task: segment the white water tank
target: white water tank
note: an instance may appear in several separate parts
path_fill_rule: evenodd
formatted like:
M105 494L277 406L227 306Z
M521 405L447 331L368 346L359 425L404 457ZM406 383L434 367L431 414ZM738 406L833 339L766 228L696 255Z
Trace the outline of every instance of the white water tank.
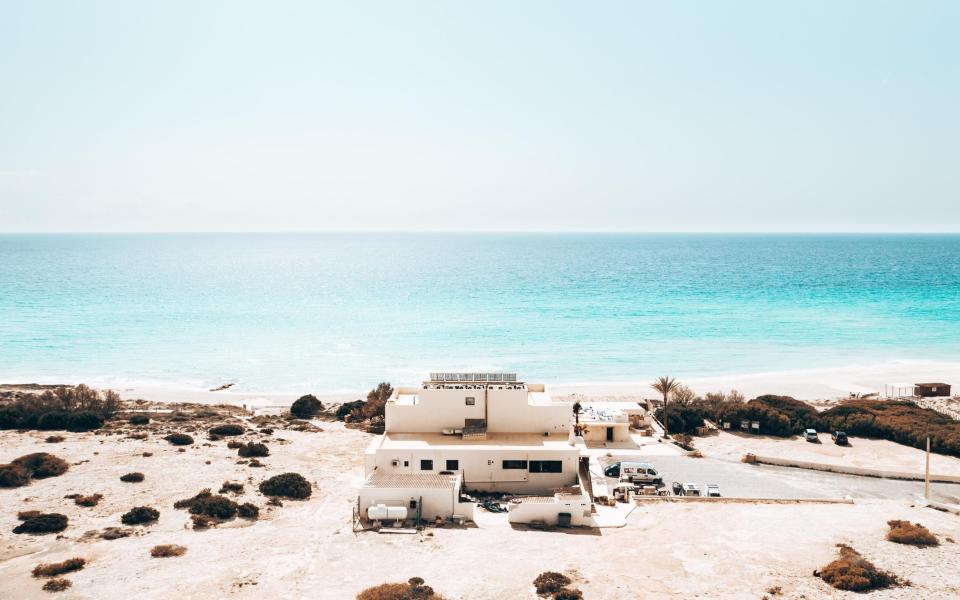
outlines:
M388 506L384 504L379 504L368 507L368 518L372 520L405 520L407 517L407 508L403 506Z

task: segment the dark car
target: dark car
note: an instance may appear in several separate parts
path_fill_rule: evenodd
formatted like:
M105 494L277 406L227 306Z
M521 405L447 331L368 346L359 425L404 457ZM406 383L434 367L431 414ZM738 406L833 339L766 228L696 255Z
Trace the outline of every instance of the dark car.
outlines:
M831 436L835 444L843 446L848 445L848 441L847 434L842 431L834 431Z

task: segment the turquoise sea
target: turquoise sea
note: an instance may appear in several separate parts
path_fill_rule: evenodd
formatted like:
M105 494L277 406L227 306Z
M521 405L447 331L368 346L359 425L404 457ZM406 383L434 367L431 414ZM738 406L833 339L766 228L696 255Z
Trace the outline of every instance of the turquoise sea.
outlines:
M960 235L494 234L365 234L208 234L0 235L0 381L76 382L87 381L165 382L206 387L234 380L242 390L268 392L360 390L379 380L414 383L430 370L511 370L526 378L550 382L635 381L666 373L683 377L841 366L897 359L960 360Z

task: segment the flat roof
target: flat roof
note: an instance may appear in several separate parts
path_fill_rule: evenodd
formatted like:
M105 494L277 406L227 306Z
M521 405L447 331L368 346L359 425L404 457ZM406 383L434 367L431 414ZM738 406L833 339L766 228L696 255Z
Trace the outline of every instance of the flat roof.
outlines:
M464 439L457 435L444 435L440 433L396 433L386 432L379 448L402 449L430 449L480 447L487 449L496 449L573 450L577 447L570 445L568 434L554 434L549 436L533 433L487 433L487 439Z
M368 488L410 488L453 489L460 475L420 474L385 473L375 473L366 480L363 487Z
M946 387L950 384L933 382L934 383L917 383L913 385L920 386L934 386L938 387L941 386Z

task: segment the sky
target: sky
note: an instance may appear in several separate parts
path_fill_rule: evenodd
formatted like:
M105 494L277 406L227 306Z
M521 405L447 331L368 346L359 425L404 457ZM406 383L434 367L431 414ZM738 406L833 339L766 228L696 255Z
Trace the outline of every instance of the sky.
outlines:
M596 2L531 1L517 2L139 2L0 0L0 232L125 231L960 231L960 2L810 1Z

